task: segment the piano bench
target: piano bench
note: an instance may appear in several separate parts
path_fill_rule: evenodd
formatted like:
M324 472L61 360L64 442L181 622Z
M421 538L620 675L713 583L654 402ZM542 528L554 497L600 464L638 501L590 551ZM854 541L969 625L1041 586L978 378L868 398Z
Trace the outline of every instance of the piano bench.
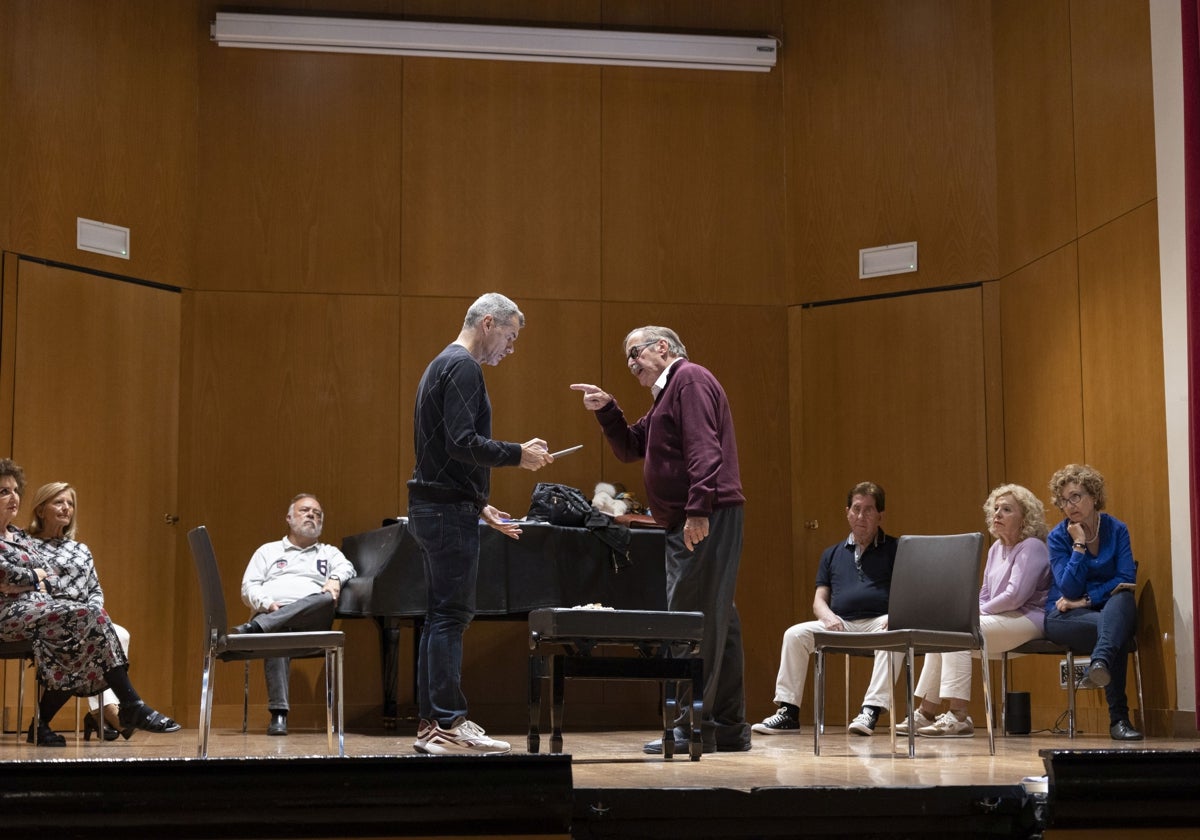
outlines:
M674 753L674 729L678 714L677 690L679 681L690 687L690 703L685 706L684 722L690 732L689 749L691 760L698 761L702 753L701 720L703 697L703 662L697 652L703 636L704 613L630 610L553 608L532 610L529 615L530 650L529 669L529 712L528 753L539 752L542 680L549 678L552 692L550 752L561 753L565 682L566 678L629 680L655 680L663 684L663 756L670 760ZM634 646L641 656L594 656L593 650L600 645ZM563 652L543 653L541 645L560 645ZM693 656L671 657L670 652L681 647Z

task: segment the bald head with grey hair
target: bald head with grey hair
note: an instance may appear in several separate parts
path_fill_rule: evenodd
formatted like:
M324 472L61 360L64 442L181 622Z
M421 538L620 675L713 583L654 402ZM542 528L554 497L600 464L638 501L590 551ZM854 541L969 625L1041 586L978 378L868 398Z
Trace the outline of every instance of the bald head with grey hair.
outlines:
M667 327L648 325L631 330L622 342L622 348L627 346L632 338L638 336L637 344L662 340L666 341L668 352L672 357L688 358L686 348L677 333L673 330Z
M493 292L483 294L473 302L466 313L463 324L463 329L469 329L478 325L484 317L491 315L497 323L507 324L515 317L520 327L525 327L525 317L513 300L502 294Z

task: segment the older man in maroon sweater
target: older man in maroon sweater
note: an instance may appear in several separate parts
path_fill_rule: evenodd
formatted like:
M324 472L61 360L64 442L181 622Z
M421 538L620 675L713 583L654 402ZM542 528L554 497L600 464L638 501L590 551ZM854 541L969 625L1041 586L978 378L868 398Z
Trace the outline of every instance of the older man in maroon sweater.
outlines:
M623 342L629 370L654 396L650 411L631 425L612 396L593 384L574 384L570 387L583 393L584 407L594 412L615 455L625 463L643 459L647 503L656 522L666 529L667 607L679 611L701 611L706 615L701 649L705 670L702 735L704 752L750 750L751 729L745 718L742 638L734 597L743 537L743 496L733 423L728 400L722 386L706 368L688 361L686 349L673 329L646 325L630 332ZM676 751L687 751L686 732L675 728ZM645 748L648 753L661 752L661 741L651 741Z

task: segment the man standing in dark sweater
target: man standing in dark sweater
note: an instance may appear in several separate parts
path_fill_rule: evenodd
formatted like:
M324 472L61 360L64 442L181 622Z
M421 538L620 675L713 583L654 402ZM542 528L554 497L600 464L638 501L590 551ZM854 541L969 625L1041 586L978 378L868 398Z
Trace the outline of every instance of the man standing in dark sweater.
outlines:
M574 384L570 387L583 393L584 407L594 412L614 453L622 462L644 460L644 482L649 509L656 522L666 529L667 602L671 611L702 611L705 615L701 652L705 672L702 732L704 752L750 750L751 729L745 718L741 628L734 597L743 538L743 496L732 417L726 394L717 379L706 369L689 361L680 337L670 328L646 325L629 332L623 345L629 371L653 394L654 402L648 413L631 425L612 396L593 384ZM675 750L687 751L687 732L675 728ZM647 753L662 752L661 741L652 741L644 747Z
M526 319L513 301L499 293L488 293L476 300L468 310L459 336L428 365L419 384L414 415L415 468L409 488L408 529L421 549L428 592L428 605L418 653L417 702L420 719L414 750L432 754L509 752L510 743L488 737L483 729L468 718L467 702L461 687L462 635L474 616L479 552L479 519L515 540L522 532L506 513L488 504L491 467L512 465L535 471L553 460L543 440L535 438L523 444L491 440L491 405L482 374L482 364L496 365L514 350L514 343Z

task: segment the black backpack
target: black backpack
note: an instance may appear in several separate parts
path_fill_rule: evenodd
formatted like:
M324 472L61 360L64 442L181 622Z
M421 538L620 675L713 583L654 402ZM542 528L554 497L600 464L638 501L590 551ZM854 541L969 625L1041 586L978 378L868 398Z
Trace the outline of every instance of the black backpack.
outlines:
M555 525L574 527L582 527L593 509L591 504L580 490L566 485L550 483L538 483L532 492L530 509L525 517L530 520L545 521Z

